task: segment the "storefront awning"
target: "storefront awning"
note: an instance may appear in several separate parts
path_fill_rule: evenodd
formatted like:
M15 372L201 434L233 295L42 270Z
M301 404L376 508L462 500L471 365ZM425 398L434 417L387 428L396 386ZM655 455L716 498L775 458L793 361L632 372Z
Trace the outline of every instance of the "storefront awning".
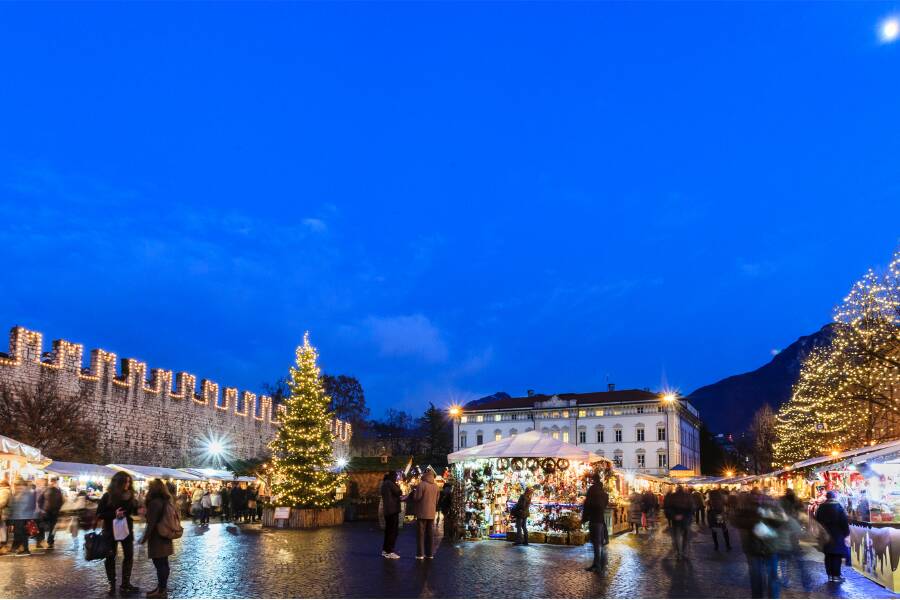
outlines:
M464 449L453 453L448 456L448 462L453 463L480 459L501 458L561 458L590 463L606 459L594 453L569 443L563 442L545 434L535 431L530 431L496 441Z
M830 462L837 462L849 458L884 450L900 449L900 439L872 446L865 446L830 455L820 456L795 463L785 470L793 470L822 464Z
M85 477L99 479L109 479L115 474L116 470L106 466L92 464L52 461L51 464L42 469L49 474L64 477Z
M34 463L44 463L50 460L43 456L40 450L2 435L0 435L0 455L7 455L24 458L26 461Z
M253 482L257 480L255 477L245 476L237 476L231 471L222 469L200 468L182 468L178 470L200 477L205 480L224 481Z
M118 464L109 464L107 466L116 471L120 470L125 471L132 475L136 479L144 480L158 478L185 481L201 481L203 478L181 470L169 468L138 465Z

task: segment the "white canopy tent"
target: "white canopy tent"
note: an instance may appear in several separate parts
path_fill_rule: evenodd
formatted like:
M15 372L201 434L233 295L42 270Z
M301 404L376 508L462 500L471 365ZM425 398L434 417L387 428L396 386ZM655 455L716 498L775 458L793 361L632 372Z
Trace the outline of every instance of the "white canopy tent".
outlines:
M57 461L53 460L48 466L43 469L48 474L62 477L85 478L110 479L117 471L102 465L88 464Z
M202 481L202 478L178 469L138 465L120 464L111 464L107 466L117 471L121 470L127 472L136 480L147 480L156 478L183 481Z
M46 463L48 460L42 454L40 450L2 435L0 435L0 455L6 455L10 458L22 458L31 463Z
M234 481L251 483L256 482L257 478L248 476L237 476L231 471L222 469L202 468L181 468L180 470L202 478L206 480L225 482L230 482Z
M455 463L470 460L497 458L561 458L589 463L607 459L594 453L537 431L530 431L496 441L460 450L449 455L448 462Z

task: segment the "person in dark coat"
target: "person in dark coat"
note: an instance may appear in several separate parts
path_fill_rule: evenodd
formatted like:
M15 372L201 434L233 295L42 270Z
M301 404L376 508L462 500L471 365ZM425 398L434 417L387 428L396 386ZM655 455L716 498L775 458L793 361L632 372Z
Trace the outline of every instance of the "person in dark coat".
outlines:
M589 523L589 532L594 554L593 563L585 570L598 572L606 556L606 546L609 542L608 534L605 517L605 512L609 503L609 497L602 484L599 474L595 473L592 480L592 484L587 491L582 511L582 523Z
M146 594L146 598L167 598L167 587L170 571L168 557L174 553L173 541L160 535L157 527L165 515L166 507L171 504L174 508L174 500L166 485L159 479L155 479L150 482L146 499L146 526L138 544L147 543L147 555L153 562L157 575L157 588Z
M845 582L841 574L841 562L847 556L848 550L846 539L850 534L849 521L846 512L837 500L835 491L827 491L826 496L826 501L816 510L815 517L829 535L822 549L825 556L825 562L826 572L829 578L829 582Z
M380 491L381 495L385 522L385 529L382 553L383 557L391 559L400 559L399 555L395 553L396 540L399 532L399 522L402 498L402 491L397 482L397 472L388 472L384 476Z
M719 543L717 533L717 529L721 529L722 534L727 551L731 551L731 547L729 533L726 518L726 506L727 498L721 489L712 489L708 495L708 504L707 521L711 532L715 550L719 552Z
M126 593L137 592L138 588L132 585L130 581L132 572L134 547L133 518L138 508L137 495L134 490L131 476L123 471L118 471L112 478L107 490L101 498L97 508L97 517L102 523L102 531L111 543L112 550L104 562L106 572L110 588L110 595L115 595L116 573L115 565L118 546L121 545L123 553L121 592ZM115 541L113 533L113 521L118 518L126 518L129 535L123 540Z
M519 497L511 513L515 520L517 532L517 540L515 545L528 545L528 538L527 521L533 493L533 487L527 486L523 492Z
M429 468L423 475L418 485L412 495L415 502L415 513L417 521L417 531L418 537L416 559L433 559L433 538L434 522L437 506L439 491L435 483L435 472Z
M677 559L685 558L688 548L688 539L692 517L695 511L692 497L686 489L679 485L674 492L667 495L663 506L667 519L669 520L674 552Z
M695 522L699 525L706 525L706 514L704 498L702 493L695 488L691 493L694 511L694 516Z
M235 522L239 522L245 515L247 502L246 497L245 490L241 488L239 484L235 484L231 491L231 505Z
M47 547L51 549L54 547L56 526L64 500L62 493L58 486L58 479L53 477L41 491L37 499L37 503L40 517L39 526L39 533L37 539L37 547L42 547L45 535L47 539Z

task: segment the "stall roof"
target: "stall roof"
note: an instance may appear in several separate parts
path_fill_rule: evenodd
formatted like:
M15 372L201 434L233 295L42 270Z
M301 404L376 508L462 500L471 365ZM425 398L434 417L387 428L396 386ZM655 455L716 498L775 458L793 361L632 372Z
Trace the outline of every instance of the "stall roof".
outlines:
M40 450L31 446L24 444L6 436L0 435L0 454L5 454L24 457L27 461L39 463L50 460L43 456Z
M865 446L849 450L833 455L827 455L809 459L795 463L784 470L795 470L801 468L818 465L832 461L836 462L844 459L887 449L900 448L900 439L872 446Z
M115 470L122 470L130 473L135 477L139 479L152 479L156 478L189 481L201 481L202 478L187 472L177 469L139 465L119 464L111 464L107 466Z
M232 471L221 469L199 468L187 467L178 470L197 476L202 479L208 480L227 481L254 482L258 479L248 476L237 476Z
M842 460L816 468L814 471L818 472L838 467L843 467L851 462L859 464L875 459L885 459L892 458L900 452L900 441L896 441L876 446L863 447Z
M107 479L111 478L117 471L107 466L100 465L57 461L52 461L51 464L44 468L43 470L50 474L66 477L79 477L83 476Z
M453 453L448 456L449 463L461 462L466 460L496 458L563 458L569 460L578 460L584 462L594 462L603 459L603 457L574 445L553 438L549 435L543 434L537 431L530 431L496 441L468 448Z

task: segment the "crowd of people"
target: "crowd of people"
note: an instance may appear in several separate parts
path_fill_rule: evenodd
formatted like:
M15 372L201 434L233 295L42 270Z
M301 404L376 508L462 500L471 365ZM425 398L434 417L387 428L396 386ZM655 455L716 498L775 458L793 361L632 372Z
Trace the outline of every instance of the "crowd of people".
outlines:
M147 557L153 562L157 575L157 586L146 594L146 598L167 598L169 571L168 557L174 552L173 540L181 536L181 518L192 518L195 524L207 525L212 517L227 521L252 523L261 520L262 507L267 498L260 496L260 487L237 483L203 483L179 488L174 482L152 479L139 493L135 488L133 478L126 472L120 471L113 476L98 502L91 501L85 492L76 492L74 502L67 503L57 478L41 478L30 482L18 476L11 485L6 479L0 479L0 554L30 555L32 540L37 548L54 548L57 526L64 504L71 513L71 531L99 529L105 544L106 553L102 557L111 595L116 593L133 594L139 591L131 582L134 558L134 517L141 515L147 524L136 543L147 545ZM121 549L121 568L117 574L116 564Z
M445 525L451 502L451 487L445 485L439 486L436 482L435 472L429 467L421 476L418 482L404 494L399 482L401 474L395 471L391 471L385 474L380 489L385 526L382 548L382 556L387 559L400 559L396 551L396 542L399 532L404 503L406 503L406 514L415 516L417 539L416 560L433 560L434 540L434 529L443 514Z
M266 498L260 496L260 486L248 486L238 483L226 482L228 483L208 483L198 484L192 487L183 486L176 496L176 505L180 514L202 525L209 525L210 519L218 518L223 522L227 521L248 523L261 521L263 506Z

